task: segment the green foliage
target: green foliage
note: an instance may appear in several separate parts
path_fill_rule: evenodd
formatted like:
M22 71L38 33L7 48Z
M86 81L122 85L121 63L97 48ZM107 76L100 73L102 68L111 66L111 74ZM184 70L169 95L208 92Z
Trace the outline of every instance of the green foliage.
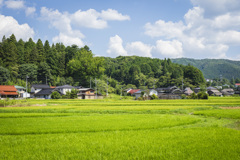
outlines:
M10 80L10 74L9 70L1 66L0 67L0 84L3 84Z
M61 99L61 96L59 92L58 91L54 91L51 95L51 98L54 99Z
M70 98L73 99L77 98L77 94L79 92L75 89L72 89L70 93Z
M151 96L151 100L152 98L153 100L158 99L158 96L154 94Z
M198 99L198 96L193 92L189 97L189 99Z
M184 58L181 58L177 59L173 59L172 61L179 64L186 65L190 64L197 68L201 70L205 78L211 79L218 78L220 74L221 76L230 80L234 77L237 78L240 78L240 62L238 61L227 60L221 59L204 59L200 60Z
M208 99L208 94L205 92L200 91L199 93L198 91L197 98L200 99Z

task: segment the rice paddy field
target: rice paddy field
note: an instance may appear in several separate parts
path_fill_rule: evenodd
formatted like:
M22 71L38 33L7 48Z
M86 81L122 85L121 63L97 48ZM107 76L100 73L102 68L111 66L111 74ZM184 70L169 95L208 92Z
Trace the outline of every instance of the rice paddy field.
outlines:
M226 160L240 160L240 97L211 97L207 100L165 100L137 101L129 99L121 99L119 97L100 100L31 100L21 101L21 104L5 107L0 107L0 160L17 159L31 159L38 160L59 159L128 159L189 160L207 159Z

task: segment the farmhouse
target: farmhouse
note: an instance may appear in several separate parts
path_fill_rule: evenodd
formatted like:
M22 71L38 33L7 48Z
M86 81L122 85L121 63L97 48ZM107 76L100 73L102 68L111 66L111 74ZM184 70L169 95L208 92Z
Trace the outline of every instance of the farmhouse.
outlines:
M217 90L216 88L212 87L207 87L207 93L211 96L222 96L222 93Z
M234 94L235 93L233 89L229 88L227 89L223 89L221 92L222 94L226 96L230 96Z
M184 93L184 94L188 96L192 94L193 93L195 93L190 89L192 88L189 87L185 88Z
M79 91L77 95L78 97L78 99L95 99L96 95L95 94L95 90L90 88L81 88L77 90ZM99 96L101 96L100 94Z
M157 88L158 94L159 99L181 99L182 89L181 91L178 87L174 86L170 86L166 88Z
M68 85L65 85L61 86L57 86L55 89L61 92L61 94L66 95L67 92L71 92L72 89L77 89L75 87Z
M51 94L55 91L57 91L61 94L58 90L56 90L53 88L46 88L44 89L43 89L34 95L37 99L38 98L51 99Z
M17 98L18 96L17 89L12 85L0 85L0 98Z
M149 96L152 96L154 93L157 97L158 93L157 90L154 89L150 89L149 92Z

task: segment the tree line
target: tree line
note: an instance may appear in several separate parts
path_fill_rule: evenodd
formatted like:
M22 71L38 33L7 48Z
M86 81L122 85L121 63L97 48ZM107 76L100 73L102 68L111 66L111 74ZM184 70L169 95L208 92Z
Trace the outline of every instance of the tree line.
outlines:
M181 86L196 87L206 83L205 82L202 72L197 68L190 65L186 66L172 63L170 59L160 59L134 56L120 56L116 58L102 57L95 57L89 47L87 46L80 48L76 45L66 46L61 43L58 43L50 45L48 39L43 43L39 38L36 43L30 38L27 42L21 39L17 41L15 36L13 33L9 38L3 37L0 43L0 84L7 84L25 86L26 77L28 80L29 84L37 83L48 84L54 86L68 84L75 86L80 86L89 87L91 82L93 88L97 84L100 92L106 92L106 88L109 87L109 93L113 92L120 93L120 90L124 88L146 88L167 87L172 85Z

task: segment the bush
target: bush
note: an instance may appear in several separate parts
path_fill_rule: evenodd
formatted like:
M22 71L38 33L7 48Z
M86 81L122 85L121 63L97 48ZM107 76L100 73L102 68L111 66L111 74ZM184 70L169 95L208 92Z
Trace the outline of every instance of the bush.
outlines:
M191 99L198 99L198 96L194 93L193 93L188 97Z
M181 99L186 99L187 98L185 94L182 94L181 97Z
M54 99L61 99L61 96L59 92L55 91L51 94L51 98Z
M153 99L151 100L158 99L158 96L154 94L151 96L151 99Z
M142 97L140 97L136 100L144 100L144 98Z
M204 92L199 92L197 95L198 99L208 99L208 94Z

